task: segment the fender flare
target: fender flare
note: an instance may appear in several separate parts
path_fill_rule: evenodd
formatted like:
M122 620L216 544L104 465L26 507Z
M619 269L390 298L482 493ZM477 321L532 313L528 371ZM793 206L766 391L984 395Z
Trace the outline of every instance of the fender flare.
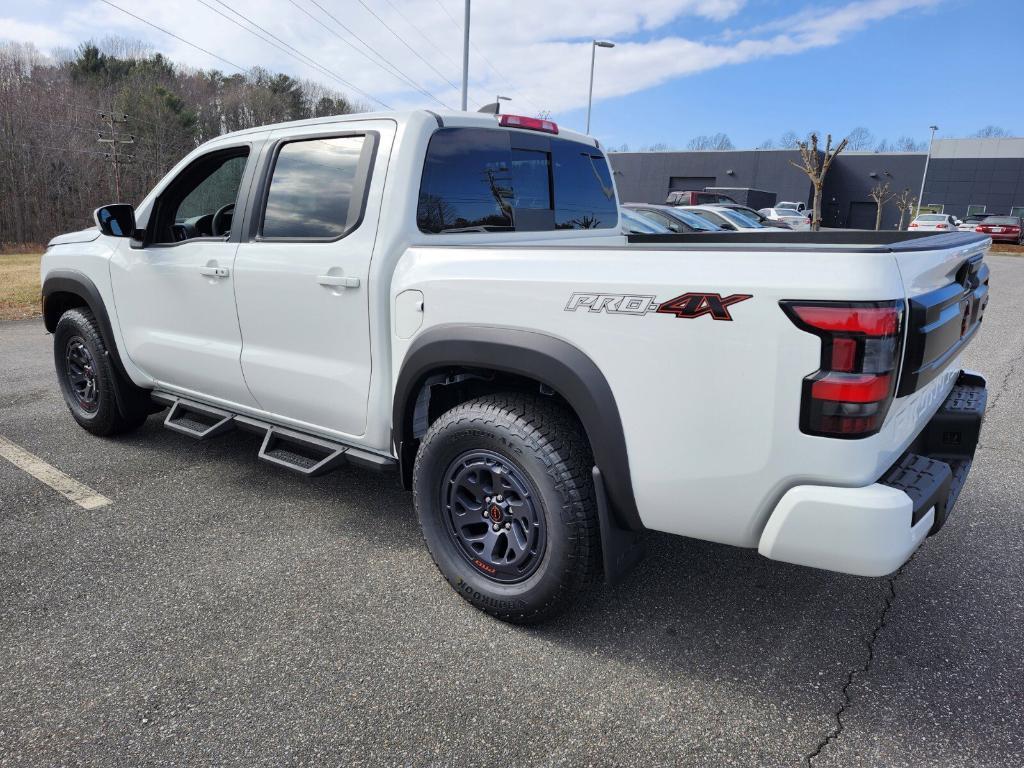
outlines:
M117 405L123 416L127 416L126 403L126 393L122 391L121 382L131 382L120 356L108 313L102 297L94 282L85 274L75 270L57 269L49 272L42 286L42 306L45 326L48 333L53 333L60 318L59 314L47 311L48 302L54 294L66 293L78 296L92 313L100 329L110 360L121 381L115 380L114 392Z
M399 454L403 452L401 444L412 432L413 411L417 398L429 374L449 366L488 369L517 375L538 381L561 395L577 414L587 435L614 514L620 527L633 531L644 530L635 501L623 428L615 398L605 377L596 364L582 351L566 341L538 332L509 328L463 324L444 324L430 328L417 336L405 356L397 380L393 405L393 439Z

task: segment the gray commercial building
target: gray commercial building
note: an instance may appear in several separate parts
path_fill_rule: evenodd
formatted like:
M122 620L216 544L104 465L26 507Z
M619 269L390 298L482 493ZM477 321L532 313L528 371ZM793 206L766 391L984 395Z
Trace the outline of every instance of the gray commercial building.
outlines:
M801 162L798 150L733 150L725 151L678 151L609 153L621 200L628 202L663 203L670 191L729 187L738 201L745 202L745 190L761 190L775 194L775 201L813 202L813 189L807 176L792 164ZM1024 138L935 140L928 168L923 204L962 218L974 212L1024 215ZM874 229L877 208L869 193L876 184L889 182L892 195L908 189L917 197L925 168L926 153L843 152L836 158L827 176L823 192L822 219L826 226ZM883 206L882 229L896 229L900 216L894 200ZM763 193L750 192L750 200L763 208Z

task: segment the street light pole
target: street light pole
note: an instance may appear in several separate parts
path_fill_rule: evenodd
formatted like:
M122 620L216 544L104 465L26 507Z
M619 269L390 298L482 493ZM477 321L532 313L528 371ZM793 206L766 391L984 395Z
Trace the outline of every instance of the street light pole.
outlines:
M921 207L923 204L923 196L928 168L935 134L938 129L937 125L930 125L931 135L923 173L919 197L918 198L918 205L917 212L920 213Z
M590 72L586 126L586 134L590 133L592 102L594 75L596 52L596 47L611 48L615 47L615 43L608 41L604 41L592 40L592 56Z
M470 0L465 0L464 27L463 64L461 102L461 107L462 111L467 111L468 105L468 91L469 57L470 25Z

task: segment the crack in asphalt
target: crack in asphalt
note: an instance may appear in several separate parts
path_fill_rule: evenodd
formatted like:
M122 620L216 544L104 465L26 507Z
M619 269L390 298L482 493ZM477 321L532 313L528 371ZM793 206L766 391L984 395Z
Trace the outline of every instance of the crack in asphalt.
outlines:
M998 389L992 399L986 411L986 416L994 411L1003 395L1009 386L1010 380L1016 372L1017 366L1017 361L1013 361L1009 366ZM1018 361L1024 354L1024 349L1018 356Z
M842 690L842 702L833 715L836 725L818 744L812 752L805 756L806 765L811 766L827 747L841 736L844 729L843 716L854 702L850 691L855 681L866 676L870 671L875 661L875 645L880 634L885 627L888 616L896 596L895 584L916 556L916 551L911 557L888 581L888 593L870 637L865 641L867 656L863 665L848 672ZM1008 388L1011 380L1018 369L1016 360L1010 364L986 409L986 415L991 414ZM993 446L978 445L980 449L996 451L1000 450Z
M895 583L916 556L916 553L887 580L888 592L875 625L868 638L864 641L867 649L867 656L862 666L849 671L841 691L843 699L839 707L833 714L835 726L817 745L813 752L805 757L806 766L811 766L826 748L830 744L837 740L844 730L843 716L853 702L851 689L855 681L866 676L870 671L875 661L875 645L882 631L886 627L887 618L896 596Z

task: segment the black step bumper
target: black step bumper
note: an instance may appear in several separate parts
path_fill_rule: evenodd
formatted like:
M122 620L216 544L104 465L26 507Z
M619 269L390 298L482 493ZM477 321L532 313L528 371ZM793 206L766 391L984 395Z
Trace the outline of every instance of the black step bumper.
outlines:
M961 371L954 386L940 408L907 451L883 476L880 483L903 491L914 501L912 523L916 524L930 509L935 508L934 521L929 536L937 533L945 523L963 487L970 469L979 440L987 399L986 380L978 374Z

